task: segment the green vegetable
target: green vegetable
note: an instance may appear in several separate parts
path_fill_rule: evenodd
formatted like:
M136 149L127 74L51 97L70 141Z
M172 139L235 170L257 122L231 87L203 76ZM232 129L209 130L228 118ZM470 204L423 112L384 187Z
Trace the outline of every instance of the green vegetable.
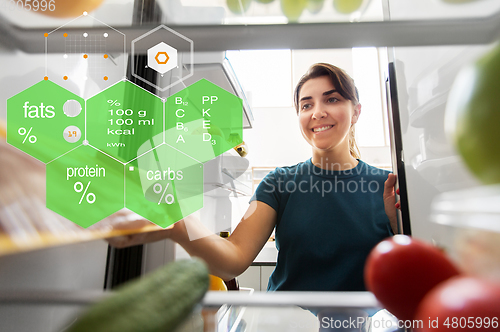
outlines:
M70 328L68 332L151 332L155 331L162 332L174 331L190 314L195 306L202 298L208 289L209 281L208 270L204 262L198 259L176 261L138 280L131 281L118 290L115 294L93 306Z
M458 75L450 92L446 108L445 128L460 155L471 172L484 184L491 184L500 183L500 131L498 127L500 120L500 106L498 100L500 92L500 46L496 47L470 65L463 68Z

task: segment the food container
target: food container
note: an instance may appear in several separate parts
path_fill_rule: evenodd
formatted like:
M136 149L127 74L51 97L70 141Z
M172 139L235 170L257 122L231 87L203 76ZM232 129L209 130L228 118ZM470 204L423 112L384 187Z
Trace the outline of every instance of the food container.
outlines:
M451 231L455 231L451 255L456 259L459 266L465 273L490 279L500 281L500 185L484 186L458 191L444 193L436 197L432 205L431 222L452 227Z

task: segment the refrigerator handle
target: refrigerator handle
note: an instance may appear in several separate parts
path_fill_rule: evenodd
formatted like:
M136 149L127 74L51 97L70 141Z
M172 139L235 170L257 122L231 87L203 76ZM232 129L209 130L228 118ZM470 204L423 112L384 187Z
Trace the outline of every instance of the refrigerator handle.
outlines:
M398 231L400 234L411 235L411 230L407 186L404 163L402 139L400 120L399 104L398 99L395 69L394 63L390 61L388 71L388 76L386 80L386 92L390 139L391 157L393 172L397 177L396 189L399 189L400 193L398 196L396 193L396 198L400 200L400 210L397 211L398 221Z

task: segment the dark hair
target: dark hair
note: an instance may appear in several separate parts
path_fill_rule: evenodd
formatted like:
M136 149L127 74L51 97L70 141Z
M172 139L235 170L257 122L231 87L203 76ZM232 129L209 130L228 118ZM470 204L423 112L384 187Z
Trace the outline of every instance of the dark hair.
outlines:
M294 96L294 103L297 113L299 112L299 96L301 88L308 80L324 76L329 76L333 85L340 94L344 98L352 101L355 106L359 103L359 95L353 79L342 69L327 63L316 63L310 67L306 73L300 79L295 89Z
M310 67L306 73L302 76L297 85L294 92L294 104L298 115L299 111L299 96L301 88L308 80L324 76L330 77L331 82L340 95L344 98L351 101L355 105L359 104L359 94L352 78L342 69L330 64L324 63L316 63ZM352 156L358 159L360 154L355 139L354 125L352 125L349 135L349 148Z

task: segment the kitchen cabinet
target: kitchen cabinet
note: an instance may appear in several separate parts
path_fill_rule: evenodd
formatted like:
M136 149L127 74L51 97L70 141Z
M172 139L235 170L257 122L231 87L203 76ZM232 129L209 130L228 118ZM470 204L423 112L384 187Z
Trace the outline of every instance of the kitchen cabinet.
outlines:
M244 273L237 277L241 287L246 287L254 289L256 291L267 291L267 287L270 275L272 274L276 265L277 251L274 241L268 241L264 246L257 256L254 261Z
M275 268L275 264L271 264L253 263L244 273L237 277L240 287L250 288L256 291L267 291L268 282L271 275Z
M247 270L237 277L240 287L245 287L253 289L256 291L261 291L261 268L262 267L254 265L250 265Z

